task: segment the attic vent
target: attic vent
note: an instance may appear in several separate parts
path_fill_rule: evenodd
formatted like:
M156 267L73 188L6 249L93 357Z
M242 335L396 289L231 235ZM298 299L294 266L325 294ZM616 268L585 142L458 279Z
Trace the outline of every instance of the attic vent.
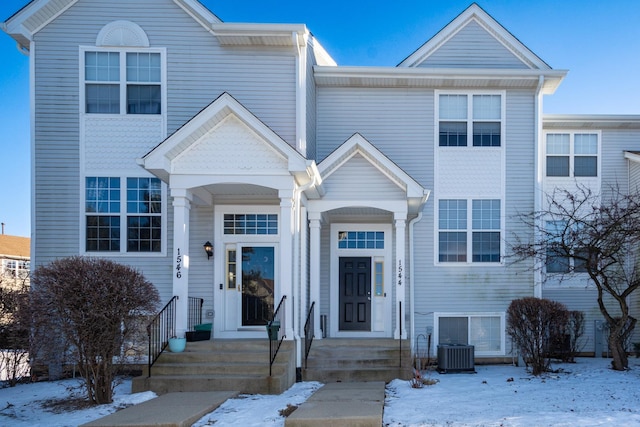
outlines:
M438 345L438 370L440 373L457 372L475 372L474 365L474 345Z
M123 20L114 21L104 26L99 33L96 40L96 46L105 47L125 46L130 47L149 47L149 41L147 36L143 29L138 25L132 22Z

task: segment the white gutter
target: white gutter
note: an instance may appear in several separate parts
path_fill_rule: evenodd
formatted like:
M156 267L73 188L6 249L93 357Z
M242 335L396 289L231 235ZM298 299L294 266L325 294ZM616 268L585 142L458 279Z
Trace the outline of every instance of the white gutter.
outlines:
M534 120L535 118L534 138L536 145L534 153L535 176L534 195L534 212L538 212L542 209L543 199L543 187L542 183L543 177L543 171L542 162L544 159L544 147L542 123L542 89L545 79L544 75L540 75L538 85L535 94L535 103ZM533 295L538 298L542 298L542 261L538 258L534 258L534 282ZM543 225L540 221L534 228L534 241L538 241L540 237L540 231L539 227Z
M422 207L419 211L417 216L409 222L409 264L409 275L410 297L411 304L410 319L410 328L411 332L408 336L410 340L410 345L411 355L414 356L415 330L415 283L414 276L415 272L414 261L414 225L422 220L424 206L430 194L430 191L424 195L424 201L421 203Z

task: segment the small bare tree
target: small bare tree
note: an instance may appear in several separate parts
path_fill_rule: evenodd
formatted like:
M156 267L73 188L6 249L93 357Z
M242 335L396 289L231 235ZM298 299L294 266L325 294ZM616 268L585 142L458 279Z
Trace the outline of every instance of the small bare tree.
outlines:
M12 387L30 374L29 355L30 318L29 313L29 287L26 277L16 281L14 277L7 279L0 276L0 371L8 385Z
M97 404L111 403L116 369L136 346L134 342L142 323L156 310L159 303L159 296L155 287L133 268L104 259L76 256L55 261L36 270L32 279L32 307L34 334L40 338L47 336L48 341L55 344L48 348L64 351L71 354L83 379L89 402ZM61 359L59 355L43 354L43 356Z
M534 230L532 241L525 241L517 235L511 249L515 260L534 258L538 261L535 265L544 271L546 280L554 276L561 281L577 274L586 275L597 289L597 304L610 329L609 346L613 358L612 365L614 370L624 370L628 368L628 360L624 343L635 327L636 319L630 315L628 302L630 297L640 286L640 193L625 194L617 187L610 188L606 196L595 194L587 187L578 185L574 191L558 190L548 197L546 209L519 217Z

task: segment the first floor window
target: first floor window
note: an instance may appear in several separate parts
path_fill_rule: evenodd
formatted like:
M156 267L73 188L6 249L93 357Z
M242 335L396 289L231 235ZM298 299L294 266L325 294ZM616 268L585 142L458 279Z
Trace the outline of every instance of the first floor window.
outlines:
M123 252L123 247L128 252L160 252L162 245L162 189L160 180L156 178L126 178L126 188L122 188L123 179L119 177L85 177L86 252Z
M468 252L471 252L471 263L499 263L501 250L501 201L497 199L474 199L470 200L464 199L443 199L439 201L438 221L439 227L438 240L438 256L439 262L469 262ZM471 204L471 215L468 215L468 204Z
M438 324L438 345L473 345L476 352L481 352L497 354L503 352L502 345L504 328L501 315L447 315L443 314L437 318Z
M23 279L28 277L29 273L30 265L30 261L5 259L6 260L2 260L2 275L5 277L9 277Z

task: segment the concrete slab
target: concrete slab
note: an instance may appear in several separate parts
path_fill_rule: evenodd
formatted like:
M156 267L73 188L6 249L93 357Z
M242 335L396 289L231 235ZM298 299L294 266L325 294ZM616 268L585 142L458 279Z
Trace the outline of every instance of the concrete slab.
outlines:
M228 399L237 396L239 392L229 391L215 391L213 392L193 392L169 393L140 404L127 408L92 422L85 424L79 427L188 427L208 413L213 411Z
M345 426L354 427L381 427L382 421L385 392L385 382L343 382L326 384L317 391L285 420L285 427L322 427L326 426L339 427Z

